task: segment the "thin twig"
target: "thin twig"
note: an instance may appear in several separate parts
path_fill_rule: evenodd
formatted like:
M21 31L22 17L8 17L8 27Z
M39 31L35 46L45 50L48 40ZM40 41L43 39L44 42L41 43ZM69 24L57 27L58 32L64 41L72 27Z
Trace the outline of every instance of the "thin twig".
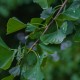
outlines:
M56 19L60 14L60 13L64 7L67 2L67 0L65 0L63 4L61 6L59 10L56 15L52 20L46 27L44 31L41 36L45 34L45 33L48 29L50 26ZM34 46L38 43L39 40L40 39L36 40L27 53L29 53Z
M29 53L38 42L39 40L40 39L36 40L32 46L30 48L27 53Z

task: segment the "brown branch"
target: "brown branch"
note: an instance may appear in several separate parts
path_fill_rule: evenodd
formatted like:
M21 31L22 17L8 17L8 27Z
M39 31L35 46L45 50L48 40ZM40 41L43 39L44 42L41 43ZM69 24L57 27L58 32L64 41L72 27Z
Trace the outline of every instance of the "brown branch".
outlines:
M66 4L67 2L67 0L65 0L63 4L61 6L55 17L53 18L51 22L47 25L45 30L44 31L41 36L45 34L45 33L48 29L50 26L56 19L60 14L60 13ZM37 40L36 40L29 50L28 53L29 53L32 48L38 43L39 39Z

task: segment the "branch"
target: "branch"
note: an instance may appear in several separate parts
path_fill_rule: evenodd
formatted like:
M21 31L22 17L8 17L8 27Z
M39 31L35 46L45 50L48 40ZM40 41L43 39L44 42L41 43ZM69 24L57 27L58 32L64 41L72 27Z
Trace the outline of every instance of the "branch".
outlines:
M65 0L63 4L61 6L59 10L56 15L52 20L46 27L46 28L42 34L41 36L44 35L44 34L48 29L50 25L54 22L59 15L62 10L67 2L67 0Z
M63 4L61 6L59 10L56 15L46 27L46 28L42 34L41 36L45 34L45 33L51 25L56 19L60 14L60 13L66 4L67 2L67 0L65 0ZM36 40L29 50L28 53L32 50L34 46L38 43L39 40L40 39Z

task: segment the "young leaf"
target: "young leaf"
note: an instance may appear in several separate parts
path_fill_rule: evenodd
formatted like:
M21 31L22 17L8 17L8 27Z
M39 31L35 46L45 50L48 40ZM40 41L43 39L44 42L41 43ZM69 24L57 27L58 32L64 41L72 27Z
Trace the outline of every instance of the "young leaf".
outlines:
M7 25L7 34L9 34L15 32L24 28L25 28L25 24L14 17L13 17L9 19Z

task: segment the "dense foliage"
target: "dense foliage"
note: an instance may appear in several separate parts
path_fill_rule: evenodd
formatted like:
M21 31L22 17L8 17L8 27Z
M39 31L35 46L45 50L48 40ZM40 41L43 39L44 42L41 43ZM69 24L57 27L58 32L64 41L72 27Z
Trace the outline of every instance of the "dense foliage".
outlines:
M36 4L42 12L39 15L41 16L31 18L31 20L26 23L25 23L14 16L12 18L11 15L7 23L6 22L1 23L0 21L0 24L4 24L6 23L7 28L5 32L5 30L3 27L4 32L0 30L0 39L0 80L80 80L80 68L79 70L80 64L80 0L32 0L0 0L0 15L4 17L8 17L9 16L11 11L15 9L19 6L24 4L27 5L32 4ZM17 42L16 44L15 40L10 41L14 34L16 34ZM7 41L4 35L5 33L6 32L6 36L9 36Z

